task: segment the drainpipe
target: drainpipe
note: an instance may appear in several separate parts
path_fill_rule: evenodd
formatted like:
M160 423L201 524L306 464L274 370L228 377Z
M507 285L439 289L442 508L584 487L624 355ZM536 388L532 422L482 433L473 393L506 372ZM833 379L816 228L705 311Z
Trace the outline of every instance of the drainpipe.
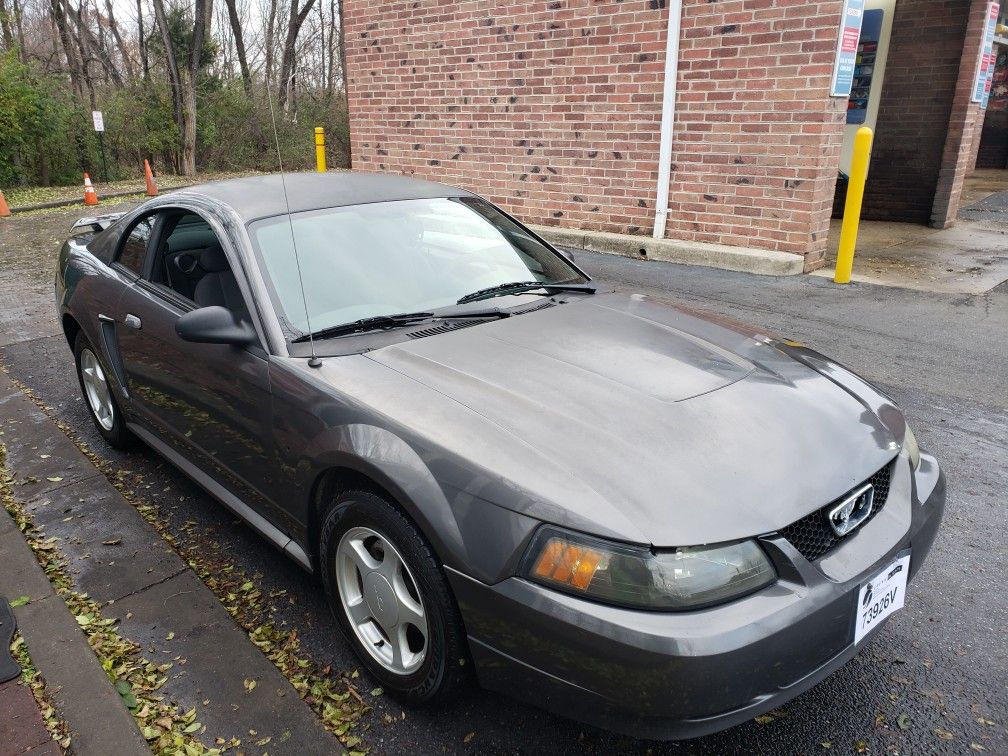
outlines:
M682 4L682 0L671 0L669 9L666 50L658 167L657 195L653 234L653 238L658 239L664 238L668 210L673 132L675 113Z

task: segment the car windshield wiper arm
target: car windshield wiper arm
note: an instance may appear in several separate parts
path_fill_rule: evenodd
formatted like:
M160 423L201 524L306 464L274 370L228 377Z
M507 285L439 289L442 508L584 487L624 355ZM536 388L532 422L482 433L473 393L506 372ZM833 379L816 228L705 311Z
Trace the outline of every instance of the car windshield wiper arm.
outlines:
M595 287L588 284L564 283L555 283L536 281L520 281L501 284L475 291L460 298L457 303L462 304L482 299L540 289L545 289L549 291L572 291L588 293L595 293Z
M382 329L388 329L416 324L436 317L434 313L428 312L416 312L374 316L360 319L352 322L336 325L294 338L292 343L302 343L313 339L322 339Z

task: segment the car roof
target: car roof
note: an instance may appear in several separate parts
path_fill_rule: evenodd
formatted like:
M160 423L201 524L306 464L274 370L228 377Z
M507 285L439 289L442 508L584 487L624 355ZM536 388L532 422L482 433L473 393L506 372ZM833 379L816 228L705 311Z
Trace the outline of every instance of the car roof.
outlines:
M190 187L176 192L176 196L199 195L227 205L247 221L284 214L289 212L300 212L335 207L400 200L466 196L476 196L465 190L438 183L392 174L345 171L335 171L326 173L308 172L262 175L211 182Z

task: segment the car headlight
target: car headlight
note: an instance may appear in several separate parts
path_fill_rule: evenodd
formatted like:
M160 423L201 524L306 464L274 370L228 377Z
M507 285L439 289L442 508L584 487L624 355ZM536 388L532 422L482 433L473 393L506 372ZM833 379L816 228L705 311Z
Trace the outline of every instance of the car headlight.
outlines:
M909 425L905 426L904 447L907 451L913 471L919 468L921 460L919 447L914 434Z
M523 561L521 571L526 578L554 589L606 603L629 607L662 610L682 610L702 608L734 599L769 585L776 580L776 572L761 548L752 540L706 546L654 551L648 548L610 542L545 525L536 533Z

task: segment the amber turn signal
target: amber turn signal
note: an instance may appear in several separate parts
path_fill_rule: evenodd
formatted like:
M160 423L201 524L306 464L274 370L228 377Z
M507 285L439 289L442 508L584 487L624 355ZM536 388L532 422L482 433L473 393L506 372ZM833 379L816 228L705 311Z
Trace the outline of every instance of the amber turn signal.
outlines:
M546 544L534 568L535 575L541 578L566 585L583 591L587 590L603 557L602 553L553 536Z

